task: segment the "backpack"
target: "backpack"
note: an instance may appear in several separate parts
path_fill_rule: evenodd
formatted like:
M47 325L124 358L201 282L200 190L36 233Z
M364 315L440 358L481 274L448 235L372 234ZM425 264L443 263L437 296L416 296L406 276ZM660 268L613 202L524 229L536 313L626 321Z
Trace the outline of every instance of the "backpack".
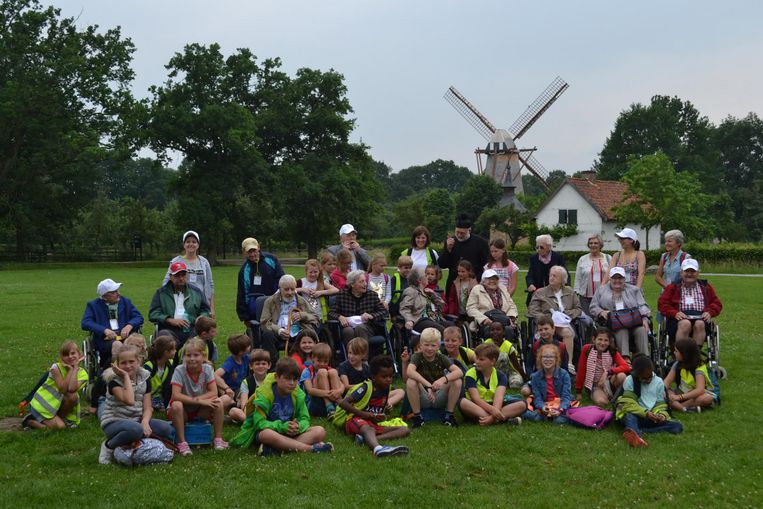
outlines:
M601 430L611 422L614 416L614 412L600 408L596 406L584 406L586 407L571 408L566 411L565 415L572 423L581 427Z
M132 466L171 463L175 453L160 440L151 438L145 438L126 446L117 447L114 451L114 458L117 463L126 466Z

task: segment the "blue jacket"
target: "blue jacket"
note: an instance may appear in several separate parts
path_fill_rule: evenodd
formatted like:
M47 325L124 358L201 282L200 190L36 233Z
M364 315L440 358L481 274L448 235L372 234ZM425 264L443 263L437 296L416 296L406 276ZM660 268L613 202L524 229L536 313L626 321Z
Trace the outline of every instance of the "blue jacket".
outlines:
M560 399L560 409L565 410L569 408L572 399L571 388L571 380L568 372L560 368L556 368L553 375L554 387L554 391ZM543 408L543 404L545 403L547 394L547 387L545 373L541 368L531 374L531 384L534 397L533 406L537 409Z
M279 280L284 274L284 270L276 257L269 253L260 252L260 262L252 263L247 258L242 265L238 275L238 285L236 305L236 311L240 321L245 321L255 319L254 301L256 295L273 295L278 289ZM254 278L258 275L262 278L259 285L254 285Z
M103 299L99 298L87 303L81 322L81 326L82 330L93 332L94 346L100 352L110 352L111 348L111 341L104 341L104 333L106 329L111 329L107 304ZM127 297L120 296L117 306L118 329L114 331L118 334L120 330L129 324L133 326L133 330L137 332L145 321L142 315Z

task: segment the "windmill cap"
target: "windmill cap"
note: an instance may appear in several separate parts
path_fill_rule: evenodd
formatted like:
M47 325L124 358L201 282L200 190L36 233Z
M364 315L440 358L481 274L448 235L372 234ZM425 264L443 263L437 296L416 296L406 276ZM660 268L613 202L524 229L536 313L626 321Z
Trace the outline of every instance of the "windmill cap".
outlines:
M692 258L686 258L681 264L681 269L682 271L689 270L699 271L699 265L697 260Z
M634 229L628 228L623 228L623 230L619 232L615 233L615 236L621 239L626 238L628 238L634 241L638 241L638 236Z

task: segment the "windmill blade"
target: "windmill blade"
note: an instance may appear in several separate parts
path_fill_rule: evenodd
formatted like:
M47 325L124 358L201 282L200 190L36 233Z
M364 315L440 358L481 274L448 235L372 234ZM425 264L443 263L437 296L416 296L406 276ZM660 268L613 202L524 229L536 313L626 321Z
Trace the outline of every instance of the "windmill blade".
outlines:
M528 107L512 125L508 130L512 135L515 141L521 137L543 114L558 98L569 86L567 83L557 76L539 96Z
M484 137L488 142L496 129L489 120L454 87L451 85L444 95L445 100L450 103L453 108L479 133Z
M548 185L546 181L549 175L549 173L543 165L531 154L525 158L520 152L518 156L520 160L527 169L540 180L543 185L548 189Z

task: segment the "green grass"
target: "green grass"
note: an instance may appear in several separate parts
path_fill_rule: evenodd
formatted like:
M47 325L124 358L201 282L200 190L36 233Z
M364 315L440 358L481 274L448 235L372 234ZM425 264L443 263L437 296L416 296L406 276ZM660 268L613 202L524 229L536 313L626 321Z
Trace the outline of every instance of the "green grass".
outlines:
M213 451L199 448L190 458L178 458L169 466L130 469L96 464L102 434L94 418L84 418L80 430L60 432L0 432L0 508L15 505L78 507L166 505L232 507L258 505L315 507L327 504L364 507L482 507L493 506L550 507L554 506L641 507L670 503L680 507L759 507L763 482L763 443L759 432L763 411L755 396L761 385L758 375L763 349L759 327L761 279L718 276L711 281L726 305L720 320L722 335L722 363L729 371L729 379L722 383L723 406L716 411L682 417L686 431L680 436L652 435L649 449L630 450L616 425L600 432L538 424L484 429L467 424L454 431L435 424L414 431L405 442L412 450L410 457L377 460L321 419L337 449L333 455L291 455L278 458L258 458L250 450ZM64 339L82 339L79 322L85 301L94 297L96 283L106 276L125 283L123 290L146 315L151 296L163 276L162 268L116 266L0 271L0 415L13 416L18 401L56 357L58 348ZM234 308L237 266L215 268L219 346L225 351L224 338L241 330ZM656 285L647 283L648 302L656 302ZM226 425L225 437L233 436L237 428Z

